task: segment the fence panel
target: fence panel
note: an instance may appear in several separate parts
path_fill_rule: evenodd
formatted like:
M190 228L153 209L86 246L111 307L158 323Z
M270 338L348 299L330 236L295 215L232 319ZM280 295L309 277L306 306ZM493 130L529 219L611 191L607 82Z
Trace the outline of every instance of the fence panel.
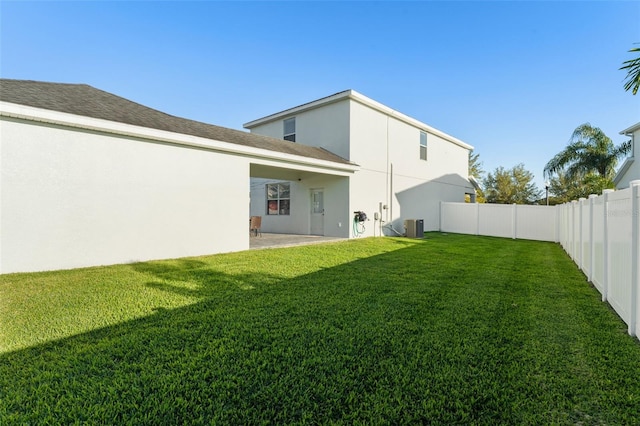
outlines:
M477 220L478 204L464 203L450 203L445 202L441 203L440 230L444 232L448 232L466 234L477 234Z
M513 229L514 213L514 209L512 205L486 204L481 204L479 209L478 228L478 234L481 235L510 238L514 237Z
M456 203L445 202L441 204L441 212L440 231L510 238L517 238L544 241L556 241L558 237L556 234L558 215L555 207L541 206Z
M606 298L604 259L605 228L605 196L595 197L593 201L593 243L592 247L593 253L592 257L593 263L591 272L591 280L594 285L600 292L603 296L604 301Z
M569 223L570 215L569 217L570 210L569 205L564 204L556 207L558 210L559 208L558 221L559 219L558 228L559 241L563 248L567 251L570 239L569 229Z
M591 225L591 211L590 200L582 199L579 204L580 208L580 261L581 269L588 278L591 273L591 233L590 229Z
M575 263L581 268L580 243L581 218L580 211L580 205L578 201L572 201L572 217L571 221L572 227L572 234L571 239L572 241L571 256Z
M557 212L554 207L540 206L519 205L514 208L516 208L516 238L523 239L546 241L557 241L556 230Z
M625 322L629 325L631 306L631 266L632 262L631 255L631 205L630 188L608 194L607 215L608 225L607 229L608 237L607 245L609 272L607 297L610 304Z

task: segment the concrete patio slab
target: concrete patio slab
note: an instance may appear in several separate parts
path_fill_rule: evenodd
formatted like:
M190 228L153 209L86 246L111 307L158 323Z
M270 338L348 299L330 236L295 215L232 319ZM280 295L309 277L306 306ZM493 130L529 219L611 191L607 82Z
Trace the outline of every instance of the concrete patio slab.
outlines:
M346 240L348 238L330 237L311 235L263 233L262 233L262 235L254 236L250 236L250 249L261 249L277 247L286 247L321 243L326 242Z

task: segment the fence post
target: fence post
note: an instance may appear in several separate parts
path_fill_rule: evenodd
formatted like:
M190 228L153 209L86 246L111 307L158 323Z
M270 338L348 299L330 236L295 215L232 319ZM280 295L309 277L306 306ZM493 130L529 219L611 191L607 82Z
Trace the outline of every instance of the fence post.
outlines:
M443 220L443 201L440 201L439 204L439 232L443 232L443 228L442 224Z
M583 214L584 208L585 203L587 203L587 199L583 197L580 200L580 269L584 274L584 236L585 238L584 231L584 223L585 219Z
M609 252L608 248L609 244L608 227L608 211L609 195L615 191L612 188L603 190L604 203L603 208L604 208L603 219L603 286L602 301L605 302L608 298L610 278L609 275Z
M575 231L576 227L575 223L576 221L575 209L578 204L578 200L572 200L571 203L570 218L571 234L570 255L576 264L578 264L576 256L576 240L577 236Z
M631 228L631 259L632 263L631 290L631 303L629 327L629 334L633 336L637 336L638 316L638 304L640 303L638 297L639 293L640 281L639 259L640 255L640 193L640 180L634 180L630 182L632 212L631 217L632 221Z
M553 207L555 211L555 232L554 237L555 243L559 243L560 241L560 227L561 209L560 205L553 206Z
M589 266L589 272L588 281L593 283L593 274L595 259L595 253L594 230L594 208L595 198L597 198L597 195L591 194L588 199L589 203L589 243L590 251Z
M511 206L513 206L512 219L512 239L516 239L517 237L517 204L515 203Z
M480 235L480 203L476 203L476 235Z

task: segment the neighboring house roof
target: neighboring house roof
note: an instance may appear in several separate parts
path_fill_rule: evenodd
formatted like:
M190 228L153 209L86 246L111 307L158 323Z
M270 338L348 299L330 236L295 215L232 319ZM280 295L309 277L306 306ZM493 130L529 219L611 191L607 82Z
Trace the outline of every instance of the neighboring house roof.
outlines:
M415 119L386 106L361 94L354 90L347 90L307 103L245 123L243 127L249 129L254 127L313 109L326 105L348 99L352 100L367 106L427 132L440 137L448 141L467 149L472 150L472 146L456 138Z
M638 130L640 130L640 121L632 126L626 129L619 132L619 134L628 136L632 134L634 132Z
M614 177L613 181L616 186L620 185L621 184L626 184L626 182L623 183L623 178L634 163L634 157L627 157Z
M322 148L313 147L278 139L191 120L170 115L84 84L74 84L54 83L24 80L0 79L0 101L60 112L177 133L277 152L344 164L354 164Z

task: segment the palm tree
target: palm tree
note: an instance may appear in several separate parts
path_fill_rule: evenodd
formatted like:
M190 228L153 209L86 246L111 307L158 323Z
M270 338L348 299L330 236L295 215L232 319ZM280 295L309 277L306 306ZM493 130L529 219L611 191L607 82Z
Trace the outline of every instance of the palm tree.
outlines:
M596 174L602 179L611 182L615 174L615 169L619 159L623 157L631 151L631 141L627 141L616 147L608 136L600 129L585 123L575 129L567 146L547 163L544 169L544 173L547 177L563 172L566 178L572 181L584 182L587 177Z
M627 77L624 87L626 91L632 90L632 94L636 95L640 86L640 55L639 57L625 61L623 64L624 66L619 69L622 70L628 70ZM640 48L633 48L628 52L640 52Z

